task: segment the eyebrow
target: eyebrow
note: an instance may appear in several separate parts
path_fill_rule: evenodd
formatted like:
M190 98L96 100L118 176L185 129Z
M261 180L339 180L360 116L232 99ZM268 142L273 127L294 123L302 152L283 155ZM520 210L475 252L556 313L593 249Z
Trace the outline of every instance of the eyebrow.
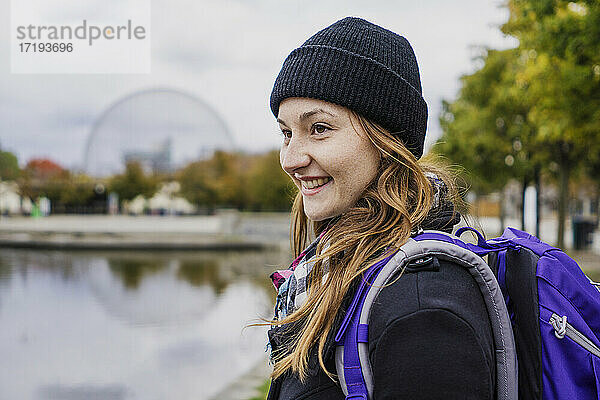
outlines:
M302 113L299 117L299 121L301 122L316 114L322 113L330 115L332 117L336 117L335 115L323 109L319 108ZM279 118L277 118L277 122L286 125L284 121Z

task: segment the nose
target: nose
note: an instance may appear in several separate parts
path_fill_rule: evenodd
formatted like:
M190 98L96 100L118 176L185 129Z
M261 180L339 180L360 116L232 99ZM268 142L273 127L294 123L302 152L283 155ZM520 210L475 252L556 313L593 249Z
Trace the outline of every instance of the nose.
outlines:
M302 142L302 140L292 137L289 143L281 148L280 162L282 167L288 174L292 175L300 168L308 166L311 162L311 158L307 151L306 146Z

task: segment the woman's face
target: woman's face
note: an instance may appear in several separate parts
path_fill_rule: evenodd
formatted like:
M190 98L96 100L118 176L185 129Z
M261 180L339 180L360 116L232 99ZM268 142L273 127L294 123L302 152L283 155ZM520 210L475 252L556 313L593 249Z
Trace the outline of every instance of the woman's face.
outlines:
M319 221L342 214L354 205L377 174L379 162L379 152L368 139L366 134L347 108L320 100L305 98L288 98L280 103L278 121L284 137L280 152L280 162L282 167L302 193L305 213L310 220Z

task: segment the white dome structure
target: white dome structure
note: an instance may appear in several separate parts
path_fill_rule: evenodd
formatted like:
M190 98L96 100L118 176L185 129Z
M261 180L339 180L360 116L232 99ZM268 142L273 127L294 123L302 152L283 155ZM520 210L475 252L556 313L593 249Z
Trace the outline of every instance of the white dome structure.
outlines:
M225 123L215 110L199 98L178 90L163 88L157 88L138 91L119 99L105 110L95 123L89 135L84 155L83 166L87 174L98 177L119 173L123 171L128 160L139 161L145 169L163 172L169 172L190 162L208 157L216 150L232 150L234 146L233 139Z

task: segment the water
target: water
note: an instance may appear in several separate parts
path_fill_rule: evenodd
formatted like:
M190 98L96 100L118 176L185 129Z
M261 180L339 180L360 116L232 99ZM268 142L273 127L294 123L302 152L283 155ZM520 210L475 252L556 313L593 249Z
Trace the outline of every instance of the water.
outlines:
M273 291L266 278L273 269L290 261L288 254L277 252L165 252L97 252L35 251L2 249L0 256L0 399L70 400L111 399L207 399L265 358L266 328L243 328L260 317L270 317L272 310Z

